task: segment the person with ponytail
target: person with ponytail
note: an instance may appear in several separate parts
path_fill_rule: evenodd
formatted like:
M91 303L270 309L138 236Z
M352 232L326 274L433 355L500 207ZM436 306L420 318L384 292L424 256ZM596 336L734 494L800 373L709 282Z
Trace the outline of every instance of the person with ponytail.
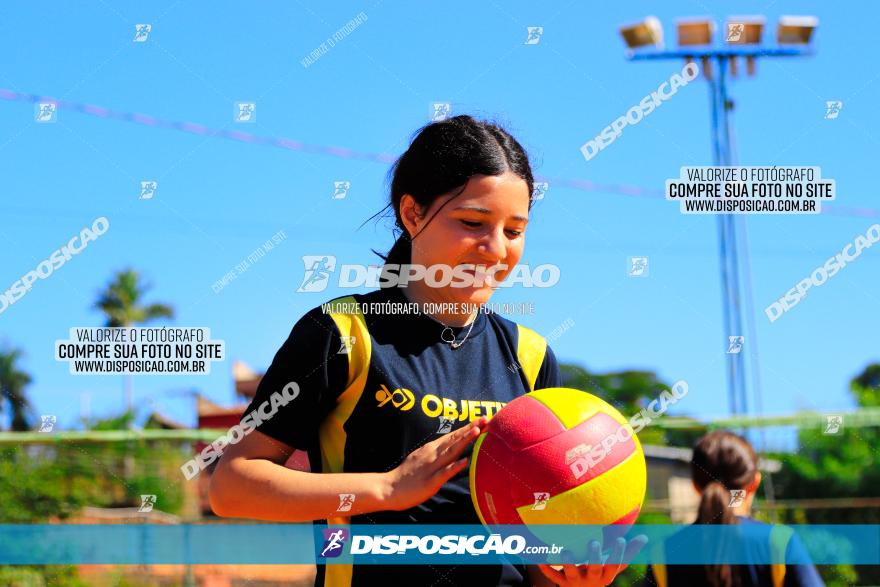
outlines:
M773 559L773 549L778 549L781 564L747 564L666 565L655 563L649 567L643 586L676 587L709 586L715 587L825 587L813 564L784 564L785 559L803 561L807 558L803 546L795 534L774 532L775 527L752 519L750 515L754 498L762 479L758 457L753 447L745 438L730 431L718 430L704 435L695 444L691 461L691 474L694 487L700 496L695 525L761 525L760 531L741 534L744 540L760 540L762 544L746 545L739 550L747 552L758 552L763 559ZM666 544L667 551L682 552L688 545L676 544L674 540ZM715 552L723 551L725 546L718 544Z
M462 115L424 125L392 167L388 208L393 214L396 240L386 256L378 290L336 298L309 311L294 326L273 360L241 422L253 431L226 448L211 479L209 498L214 512L221 516L284 522L312 521L323 530L351 524L481 524L470 496L466 452L496 412L513 399L536 389L559 387L562 381L556 359L546 340L535 332L484 309L497 286L509 275L523 255L534 177L523 147L501 126ZM489 587L538 585L605 586L626 566L621 545L619 555L603 564L564 565L560 572L547 565L386 565L318 564L315 585L339 587L384 585ZM418 267L454 269L458 285L416 276ZM295 470L284 465L296 448L308 454L309 471ZM371 308L415 308L426 312L374 312ZM339 554L338 543L329 541L319 556ZM286 402L279 406L273 394L290 389ZM274 411L267 416L264 407L270 403Z

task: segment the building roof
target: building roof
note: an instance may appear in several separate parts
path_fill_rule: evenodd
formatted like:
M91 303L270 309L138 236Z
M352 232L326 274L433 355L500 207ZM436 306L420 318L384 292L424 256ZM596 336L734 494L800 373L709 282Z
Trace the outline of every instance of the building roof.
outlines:
M641 445L646 458L680 461L690 463L692 456L692 449L683 447L674 447L655 445ZM759 458L759 469L771 473L775 473L781 470L782 465L779 460Z
M232 365L233 378L237 395L247 398L253 398L256 394L257 388L264 374L255 372L249 365L239 360L235 360Z
M243 404L227 407L221 406L215 403L199 394L197 397L197 416L200 418L206 417L235 415L240 417L246 409L248 404Z
M188 429L191 427L173 420L157 411L150 414L144 427L147 428L172 429Z

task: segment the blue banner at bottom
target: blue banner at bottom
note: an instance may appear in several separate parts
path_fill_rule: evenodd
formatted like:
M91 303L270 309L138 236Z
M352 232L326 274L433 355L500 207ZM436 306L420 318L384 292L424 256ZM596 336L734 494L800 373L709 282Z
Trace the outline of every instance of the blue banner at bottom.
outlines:
M797 525L787 526L753 523L732 525L534 526L497 526L490 529L479 525L393 525L234 524L230 523L166 525L0 525L0 565L44 564L404 564L458 564L539 563L561 564L570 555L575 562L589 563L590 541L600 542L603 560L607 560L617 539L647 541L630 564L880 564L880 525Z

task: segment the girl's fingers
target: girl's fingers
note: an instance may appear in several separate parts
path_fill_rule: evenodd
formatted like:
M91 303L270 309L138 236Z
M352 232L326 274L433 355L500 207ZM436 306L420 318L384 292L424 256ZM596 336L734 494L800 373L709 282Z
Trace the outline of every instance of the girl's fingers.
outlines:
M445 435L439 439L441 447L445 448L449 446L460 444L476 436L475 431L476 426L472 423L471 423Z
M627 545L625 551L623 558L623 564L625 568L638 554L647 543L649 538L644 534L640 534L631 539Z
M561 585L579 585L586 582L593 584L610 585L619 573L625 569L629 563L641 550L647 542L647 536L639 535L628 542L624 539L619 537L605 566L601 562L601 547L597 541L592 541L589 545L588 565L576 565L572 556L565 550L562 554L563 570L559 571L546 564L537 564L539 570L550 580Z
M603 568L602 577L603 584L607 585L611 583L617 575L624 569L623 560L626 544L626 540L620 536L616 541L612 552Z
M468 458L462 458L447 465L438 472L438 478L441 484L446 482L468 466Z
M448 464L461 455L471 442L472 442L480 435L481 427L473 423L446 435L439 440L438 453L438 461L442 464Z
M565 576L562 572L552 568L550 565L544 564L537 564L539 570L550 580L556 584L561 584L565 580Z
M562 569L559 573L561 576L557 583L566 585L571 584L578 585L583 574L583 570L580 566L575 564L573 556L567 551L563 551L561 556L563 564Z
M594 584L599 582L603 572L602 558L601 557L602 553L601 544L597 541L594 540L590 542L589 547L588 563L585 567L583 574L590 582Z
M565 564L563 567L564 580L576 585L580 584L585 576L584 567L576 564Z

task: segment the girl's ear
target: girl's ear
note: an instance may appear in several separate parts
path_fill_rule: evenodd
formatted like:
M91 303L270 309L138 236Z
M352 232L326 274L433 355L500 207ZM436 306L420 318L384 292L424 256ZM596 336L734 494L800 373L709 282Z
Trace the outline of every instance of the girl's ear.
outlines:
M405 228L411 238L418 233L419 225L422 218L420 207L413 196L409 194L404 194L401 199L400 204L400 216Z
M747 493L756 493L762 479L761 471L757 471L753 480L746 489Z

